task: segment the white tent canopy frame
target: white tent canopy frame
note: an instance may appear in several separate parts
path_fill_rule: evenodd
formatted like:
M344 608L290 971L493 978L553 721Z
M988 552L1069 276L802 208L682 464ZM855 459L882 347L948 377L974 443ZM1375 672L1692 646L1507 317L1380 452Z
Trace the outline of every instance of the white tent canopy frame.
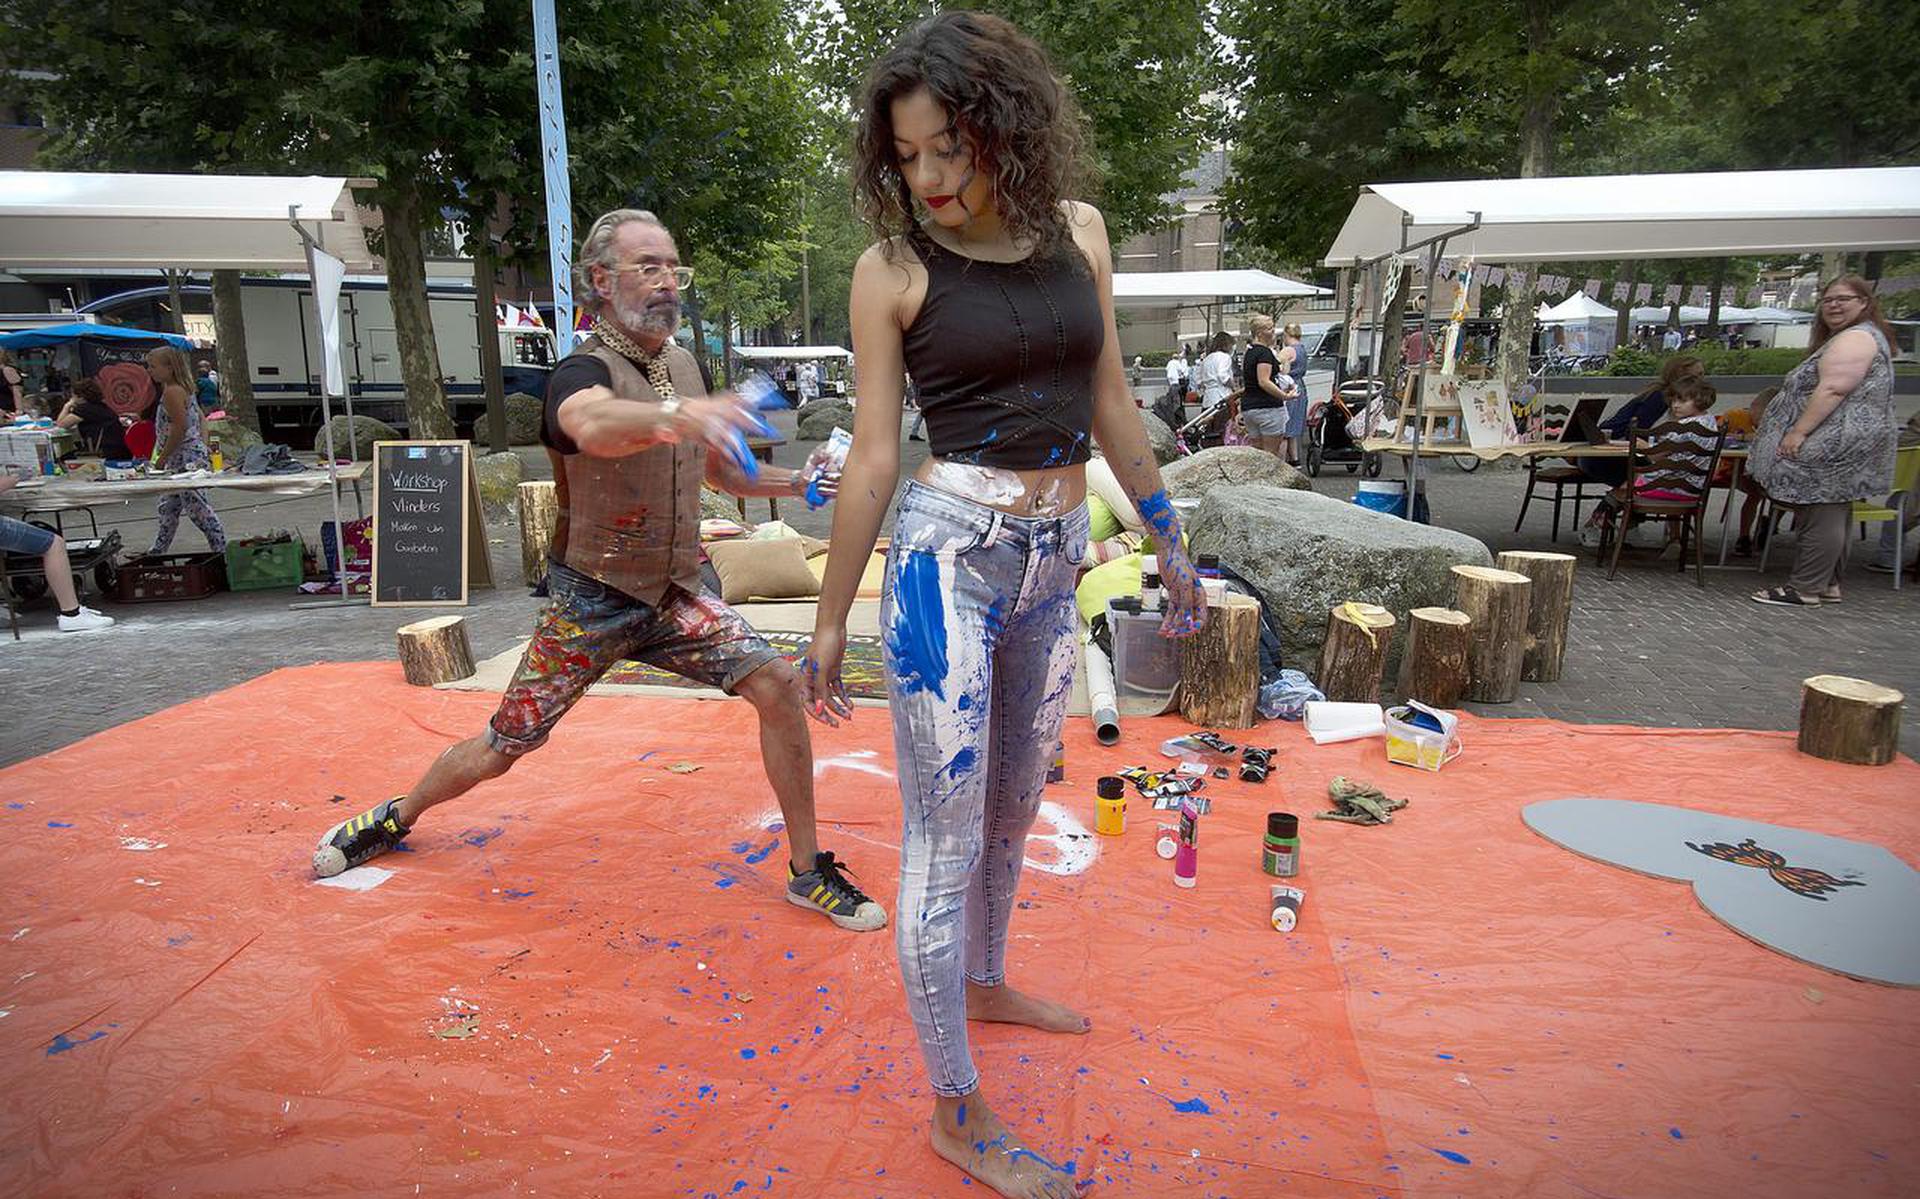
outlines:
M1331 290L1255 269L1159 272L1117 272L1112 276L1115 309L1206 306L1240 299L1299 298L1330 295Z
M732 352L739 358L758 361L804 361L853 358L852 351L841 347L829 345L815 346L755 346L733 345Z
M348 270L371 270L374 265L347 178L335 177L184 175L65 172L0 171L0 266L157 267L168 269L261 269L313 271L312 249L319 248L344 262ZM347 596L344 541L337 471L331 438L331 404L324 385L320 392L328 436L326 455L338 551L335 556L340 599L292 605L298 607L356 603ZM313 313L315 344L324 345L318 304ZM351 395L345 401L352 426Z
M1427 278L1436 279L1441 252L1453 238L1478 262L1509 263L1886 250L1920 247L1920 166L1760 172L1725 172L1372 184L1364 186L1322 265L1360 269L1423 248L1428 252ZM1417 511L1420 418L1424 397L1424 375L1416 375L1414 437L1409 468L1408 517ZM1433 288L1429 288L1425 317L1431 324Z
M1757 254L1887 250L1920 247L1920 166L1813 170L1663 174L1373 184L1364 187L1322 263L1337 267L1380 256L1478 218L1479 229L1461 246L1482 262L1511 263L1648 258L1726 257Z

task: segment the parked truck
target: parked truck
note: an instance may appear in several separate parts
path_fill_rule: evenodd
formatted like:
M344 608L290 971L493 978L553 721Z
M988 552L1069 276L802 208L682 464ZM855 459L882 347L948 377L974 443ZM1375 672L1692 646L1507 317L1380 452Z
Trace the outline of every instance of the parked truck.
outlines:
M265 438L310 449L321 422L320 361L310 282L303 274L242 278L243 314L253 390ZM385 279L377 277L349 277L341 290L340 317L346 377L355 412L372 416L405 432L407 424L398 342ZM428 285L430 311L444 384L459 435L484 434L484 398L473 286L430 278ZM544 397L546 381L559 357L553 332L539 327L501 325L497 327L504 391ZM164 286L120 292L85 305L80 312L111 320L118 316L131 318L168 294ZM189 284L182 289L187 297L208 297L208 286Z

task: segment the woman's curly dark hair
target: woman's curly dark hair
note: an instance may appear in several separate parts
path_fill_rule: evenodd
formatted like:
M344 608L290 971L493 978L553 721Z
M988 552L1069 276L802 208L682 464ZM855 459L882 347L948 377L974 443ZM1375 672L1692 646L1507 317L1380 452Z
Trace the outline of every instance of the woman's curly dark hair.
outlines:
M988 174L992 205L1014 240L1031 242L1039 253L1051 252L1072 239L1061 202L1087 182L1085 119L1041 47L1007 20L985 12L945 11L912 27L868 72L853 154L856 196L863 215L883 239L905 234L916 226L912 195L899 166L891 117L891 103L922 88L950 114L955 135L969 147L976 169Z

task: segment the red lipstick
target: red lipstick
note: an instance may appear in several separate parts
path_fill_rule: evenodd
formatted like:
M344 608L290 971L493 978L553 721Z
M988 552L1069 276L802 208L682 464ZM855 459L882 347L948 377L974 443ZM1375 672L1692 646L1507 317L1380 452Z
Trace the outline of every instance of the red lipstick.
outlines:
M951 195L936 195L927 197L925 201L930 208L937 209L952 201L955 197Z

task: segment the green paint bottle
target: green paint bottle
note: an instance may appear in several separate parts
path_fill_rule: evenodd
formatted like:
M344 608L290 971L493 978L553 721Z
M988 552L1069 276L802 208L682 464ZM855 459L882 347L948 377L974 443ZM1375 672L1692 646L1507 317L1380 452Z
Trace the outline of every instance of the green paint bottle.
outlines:
M1263 846L1262 865L1264 872L1276 877L1293 877L1299 872L1300 848L1297 817L1292 813L1275 812L1269 814Z

